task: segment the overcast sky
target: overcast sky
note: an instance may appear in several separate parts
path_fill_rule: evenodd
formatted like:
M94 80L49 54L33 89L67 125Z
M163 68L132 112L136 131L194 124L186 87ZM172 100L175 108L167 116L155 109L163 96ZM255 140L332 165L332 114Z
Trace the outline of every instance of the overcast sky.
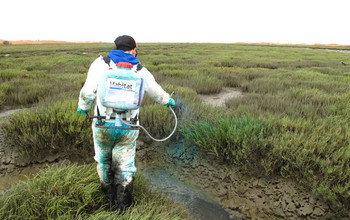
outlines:
M75 41L94 41L113 42L117 36L125 34L131 35L139 42L218 42L231 43L240 42L303 43L312 44L317 43L328 44L332 43L350 45L350 16L348 0L162 0L61 0L0 0L0 39L7 40L52 40Z

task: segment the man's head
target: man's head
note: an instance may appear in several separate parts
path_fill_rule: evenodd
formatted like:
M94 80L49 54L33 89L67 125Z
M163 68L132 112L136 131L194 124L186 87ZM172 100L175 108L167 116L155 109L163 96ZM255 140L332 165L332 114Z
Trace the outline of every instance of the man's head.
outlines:
M136 43L134 39L130 36L126 35L122 35L122 36L117 37L114 42L117 50L130 51L136 48Z

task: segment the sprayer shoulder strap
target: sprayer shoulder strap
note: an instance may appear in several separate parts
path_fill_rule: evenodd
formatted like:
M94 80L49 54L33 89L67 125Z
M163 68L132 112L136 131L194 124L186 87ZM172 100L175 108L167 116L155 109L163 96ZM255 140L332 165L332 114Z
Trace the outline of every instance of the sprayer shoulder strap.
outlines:
M110 66L110 62L111 60L109 56L104 56L103 58L105 63L108 64L109 68Z
M141 63L138 63L137 66L136 71L140 71L143 67Z
M108 64L109 68L110 66L110 62L111 60L109 56L104 56L103 58L105 63ZM140 71L143 67L141 63L138 63L137 66L136 71Z

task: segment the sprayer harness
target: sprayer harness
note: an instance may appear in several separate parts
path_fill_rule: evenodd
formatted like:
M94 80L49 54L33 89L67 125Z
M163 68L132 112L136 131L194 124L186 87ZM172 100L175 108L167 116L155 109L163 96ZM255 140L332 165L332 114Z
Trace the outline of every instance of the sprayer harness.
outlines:
M97 110L98 116L88 116L87 114L87 117L90 121L95 118L97 118L97 124L95 124L95 127L104 128L116 129L131 130L138 130L141 128L152 140L160 142L163 141L168 140L175 132L177 127L177 123L178 123L176 114L173 109L170 106L168 107L174 116L175 122L175 124L172 132L166 137L162 139L158 139L153 137L143 126L139 125L136 124L138 120L137 116L129 121L132 123L128 123L126 120L126 118L122 118L120 117L122 124L129 126L130 126L130 128L120 127L115 127L103 126L104 122L103 123L102 119L106 119L106 116L102 116L100 115L98 107L97 106ZM121 114L125 113L127 111L118 111L114 113ZM114 117L110 117L110 119L117 119ZM173 92L172 91L171 96L175 93Z
M117 119L117 117L120 119L121 123L130 127L117 127L119 126L114 127L108 126L104 126L104 121L101 120L106 119L106 116L101 116L98 107L97 108L97 116L88 116L87 114L88 119L91 120L95 118L97 118L97 122L94 127L105 128L115 129L132 130L139 130L140 128L146 132L146 133L152 140L157 141L164 141L168 139L175 133L177 126L177 117L173 109L169 106L169 108L174 116L175 122L174 128L170 135L162 139L157 139L150 135L148 131L142 126L137 124L138 119L137 116L129 121L132 123L127 122L125 118L120 117L122 113L126 113L126 110L119 111L115 111L115 113L119 116L115 117L111 117L108 119ZM107 56L103 57L103 58L106 64L110 67L109 69L111 69L110 65L110 61L111 61L110 57ZM140 63L137 65L136 72L140 71L143 67ZM171 96L175 93L173 92L172 92L170 96Z

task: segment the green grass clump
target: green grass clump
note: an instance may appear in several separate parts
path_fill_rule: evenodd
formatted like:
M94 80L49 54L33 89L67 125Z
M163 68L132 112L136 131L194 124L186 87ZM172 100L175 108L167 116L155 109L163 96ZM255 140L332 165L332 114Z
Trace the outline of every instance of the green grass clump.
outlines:
M21 182L10 189L4 196L0 197L0 219L81 219L182 219L188 218L187 212L179 205L172 203L167 199L160 195L152 192L144 178L140 175L136 176L134 188L134 205L122 215L117 211L106 211L104 194L100 188L100 185L94 164L88 165L70 165L62 167L51 167L31 179Z
M187 141L200 147L204 150L215 155L229 164L242 165L247 165L248 161L252 162L264 158L269 150L268 147L268 137L273 133L273 126L271 122L266 122L256 118L246 115L242 115L237 117L225 117L218 119L215 118L211 121L206 122L202 121L192 123L181 129Z
M49 100L44 101L38 108L24 110L8 118L2 125L2 129L10 145L15 146L18 151L31 157L35 157L39 152L54 153L60 151L60 152L77 153L82 155L87 154L89 155L93 148L91 128L89 123L84 116L80 115L76 112L77 104L76 97L68 94L61 96L56 96L57 99L61 101ZM63 98L67 100L62 101Z

